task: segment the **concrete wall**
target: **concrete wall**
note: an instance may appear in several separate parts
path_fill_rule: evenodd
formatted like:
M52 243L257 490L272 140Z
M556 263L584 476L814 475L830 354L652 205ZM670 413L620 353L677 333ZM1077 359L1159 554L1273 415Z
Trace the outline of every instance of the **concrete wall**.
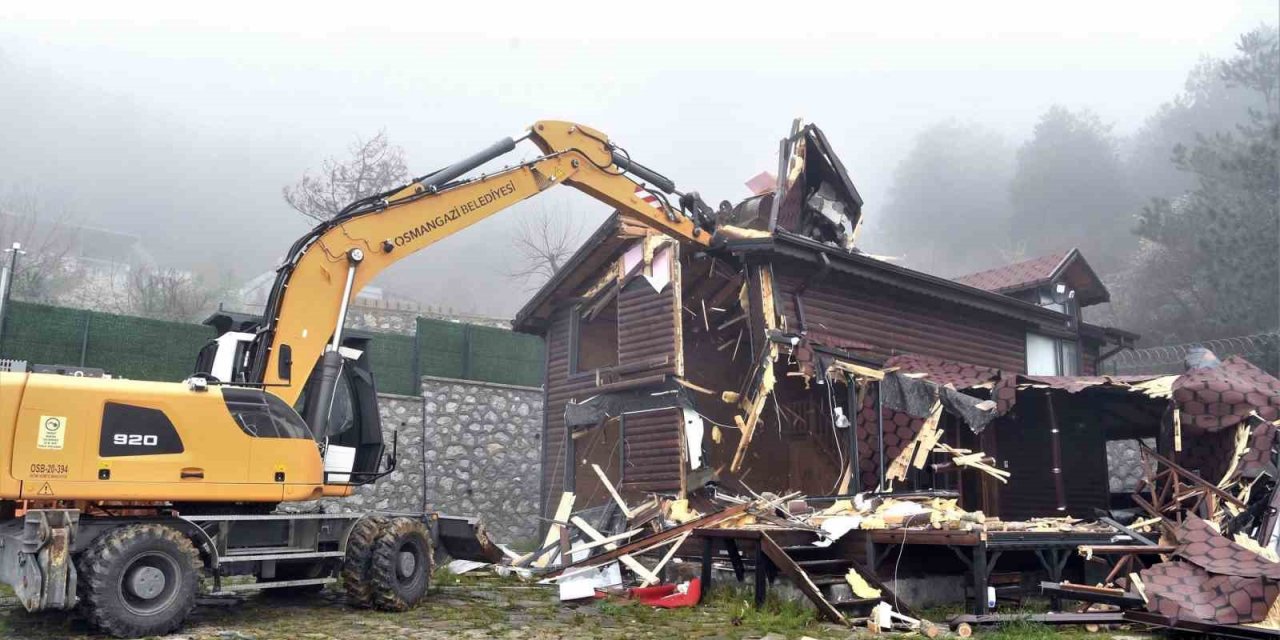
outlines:
M542 389L428 377L422 379L422 397L379 393L379 409L387 450L398 437L398 465L396 471L374 484L358 488L353 496L285 506L287 510L323 510L329 512L364 510L417 511L428 509L448 514L480 517L497 541L510 544L531 541L538 531L537 507L540 467L542 412Z

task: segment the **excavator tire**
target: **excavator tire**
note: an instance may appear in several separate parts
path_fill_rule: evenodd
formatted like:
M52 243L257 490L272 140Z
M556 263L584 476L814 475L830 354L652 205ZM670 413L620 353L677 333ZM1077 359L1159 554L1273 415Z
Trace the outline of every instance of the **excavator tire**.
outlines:
M176 529L160 524L133 524L109 530L97 538L76 559L80 607L91 626L116 637L131 638L169 634L179 628L195 606L201 566L198 553L188 538Z
M371 579L371 572L374 544L380 532L387 522L387 518L376 516L368 516L358 521L353 527L347 542L346 552L341 573L343 587L348 603L353 607L367 608L373 605L373 585Z
M374 544L372 574L374 605L377 609L387 611L404 611L412 608L420 602L429 586L433 555L430 535L424 523L408 517L398 517L390 520L383 528Z

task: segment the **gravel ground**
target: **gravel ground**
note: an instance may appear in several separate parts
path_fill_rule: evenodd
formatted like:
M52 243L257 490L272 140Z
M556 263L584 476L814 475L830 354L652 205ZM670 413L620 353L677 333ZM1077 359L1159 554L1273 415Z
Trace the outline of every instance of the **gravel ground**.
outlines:
M817 621L809 610L789 603L771 603L769 610L760 614L745 605L745 593L725 589L705 606L679 610L657 610L622 602L559 603L556 590L493 577L447 577L446 584L437 585L418 608L400 614L350 608L337 591L331 589L313 597L290 599L257 595L234 599L202 600L182 631L167 638L197 640L344 639L377 640L395 638L458 640L473 638L516 638L534 640L557 638L666 638L759 638L774 632L773 640L786 637L849 638L850 631ZM11 597L0 600L0 639L40 640L97 638L79 617L60 612L29 614Z
M664 640L699 638L730 640L757 638L777 640L811 637L819 640L872 637L865 633L818 621L809 607L790 602L770 601L762 612L749 606L749 591L720 587L700 607L660 611L618 600L559 603L556 590L488 576L444 576L418 608L405 613L387 613L349 608L335 589L307 598L288 599L258 595L235 599L203 600L182 631L168 639L203 640L379 640L395 638L425 640L595 638L603 639L660 638ZM79 617L60 612L27 614L12 597L0 598L0 638L8 640L98 639ZM1088 634L1078 630L1054 629L1038 625L1017 625L974 635L981 640L1079 640L1134 639L1152 637L1133 632ZM920 637L899 635L874 637Z

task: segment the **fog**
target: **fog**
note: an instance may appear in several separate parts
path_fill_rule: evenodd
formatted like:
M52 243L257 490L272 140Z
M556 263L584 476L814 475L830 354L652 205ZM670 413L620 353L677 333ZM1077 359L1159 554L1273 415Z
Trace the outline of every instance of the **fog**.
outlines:
M796 116L819 124L833 143L866 201L862 243L874 252L895 223L884 211L897 168L923 130L952 118L991 130L1016 149L1052 105L1092 110L1123 140L1182 89L1188 73L1202 57L1229 58L1240 33L1276 19L1276 2L1163 2L1074 2L1050 7L1025 2L957 3L896 7L847 3L736 3L712 10L676 3L451 4L366 2L292 12L263 3L200 5L181 3L28 3L0 8L0 187L21 187L83 223L137 234L161 264L248 279L271 268L308 222L281 199L281 188L355 140L382 131L406 150L411 173L424 174L542 119L572 119L604 130L639 160L714 201L746 197L745 179L776 166L776 144ZM529 297L528 285L508 279L509 238L519 214L538 207L583 210L593 225L608 209L576 193L552 193L467 230L386 272L379 284L430 305L508 317Z

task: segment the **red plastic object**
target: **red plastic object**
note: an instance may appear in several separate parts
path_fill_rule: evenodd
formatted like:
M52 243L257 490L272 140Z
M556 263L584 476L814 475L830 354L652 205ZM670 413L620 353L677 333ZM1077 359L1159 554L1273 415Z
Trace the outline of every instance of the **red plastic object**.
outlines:
M699 603L701 592L700 579L694 578L689 581L686 593L678 593L676 585L662 585L651 587L629 589L628 595L646 605L664 608L672 608L691 607Z

